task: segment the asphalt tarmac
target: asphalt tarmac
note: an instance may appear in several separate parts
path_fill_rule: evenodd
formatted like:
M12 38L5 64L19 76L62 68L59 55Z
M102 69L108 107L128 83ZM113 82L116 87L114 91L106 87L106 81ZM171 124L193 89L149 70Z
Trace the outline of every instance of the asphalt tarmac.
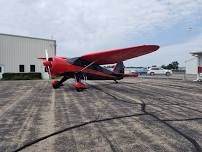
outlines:
M20 150L25 152L46 151L50 152L71 151L83 151L88 152L92 151L107 152L151 152L174 151L187 152L201 152L202 146L202 84L200 83L169 79L153 79L129 78L121 80L117 85L111 81L88 81L88 89L78 93L72 85L73 80L68 80L62 88L55 90L51 88L50 82L46 81L0 81L0 152L8 151L8 152Z

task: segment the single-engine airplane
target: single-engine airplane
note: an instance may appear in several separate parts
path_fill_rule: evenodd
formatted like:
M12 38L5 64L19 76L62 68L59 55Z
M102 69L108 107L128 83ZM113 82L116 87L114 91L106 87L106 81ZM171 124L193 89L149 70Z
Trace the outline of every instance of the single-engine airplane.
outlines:
M55 56L56 57L48 57L48 53L46 49L46 58L40 58L38 59L43 59L43 64L48 72L50 78L53 76L62 76L62 79L60 81L56 80L52 80L52 86L54 89L58 88L63 85L63 82L70 78L74 78L75 80L74 86L78 90L76 91L80 91L87 88L85 84L80 81L83 80L114 80L117 84L118 82L117 80L123 79L126 75L127 76L124 72L124 66L123 61L140 56L150 53L151 53L159 49L159 45L141 45L143 46L138 46L119 49L112 50L93 53L85 55L79 57L71 58ZM115 67L114 67L113 71L111 71L99 65L111 64L115 64L116 63Z

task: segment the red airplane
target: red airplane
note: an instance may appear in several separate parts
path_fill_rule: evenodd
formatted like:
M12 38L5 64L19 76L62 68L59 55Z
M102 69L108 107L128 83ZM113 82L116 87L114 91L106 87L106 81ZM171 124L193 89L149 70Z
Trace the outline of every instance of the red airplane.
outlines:
M159 46L155 45L141 45L143 46L139 46L119 49L112 50L93 53L81 56L81 57L70 58L62 57L54 56L56 57L48 57L48 54L46 50L46 58L40 58L38 59L43 59L43 64L48 72L50 77L54 76L62 76L62 79L60 81L54 80L52 80L52 85L54 89L58 88L63 85L63 82L70 78L74 78L75 79L75 83L74 85L78 92L79 91L80 91L87 88L85 84L80 81L83 80L114 80L118 84L117 80L123 79L124 77L129 75L124 74L124 66L123 61L143 55L153 52L159 49ZM113 71L111 71L99 65L112 64L116 63L115 67L114 67Z

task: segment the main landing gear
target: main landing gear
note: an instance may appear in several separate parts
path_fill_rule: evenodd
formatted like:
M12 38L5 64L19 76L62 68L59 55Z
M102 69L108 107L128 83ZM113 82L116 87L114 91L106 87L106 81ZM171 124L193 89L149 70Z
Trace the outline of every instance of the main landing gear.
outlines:
M86 85L81 82L76 82L75 81L74 86L78 92L83 91L81 90L87 89Z
M74 86L75 87L77 91L81 91L88 88L86 86L85 84L81 82L81 79L87 80L86 76L81 73L77 73L76 75L75 73L75 79L76 83L75 81ZM63 85L63 81L64 82L71 77L64 76L60 81L56 80L53 80L51 81L52 85L53 88L56 89Z
M53 80L51 81L52 85L53 88L56 89L63 85L63 81L64 82L68 79L70 78L65 76L59 81L57 80Z
M78 73L76 74L75 75L75 79L76 83L75 81L74 86L79 93L81 91L88 88L86 86L85 84L81 82L81 80L82 76L85 81L85 77L82 73Z

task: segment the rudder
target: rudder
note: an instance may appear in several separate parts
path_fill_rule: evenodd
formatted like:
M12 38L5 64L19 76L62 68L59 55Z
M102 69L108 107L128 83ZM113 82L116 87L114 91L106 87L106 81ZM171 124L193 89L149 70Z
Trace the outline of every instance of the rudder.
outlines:
M113 73L120 74L124 74L124 69L125 67L122 60L121 62L117 63L114 68L113 71Z

